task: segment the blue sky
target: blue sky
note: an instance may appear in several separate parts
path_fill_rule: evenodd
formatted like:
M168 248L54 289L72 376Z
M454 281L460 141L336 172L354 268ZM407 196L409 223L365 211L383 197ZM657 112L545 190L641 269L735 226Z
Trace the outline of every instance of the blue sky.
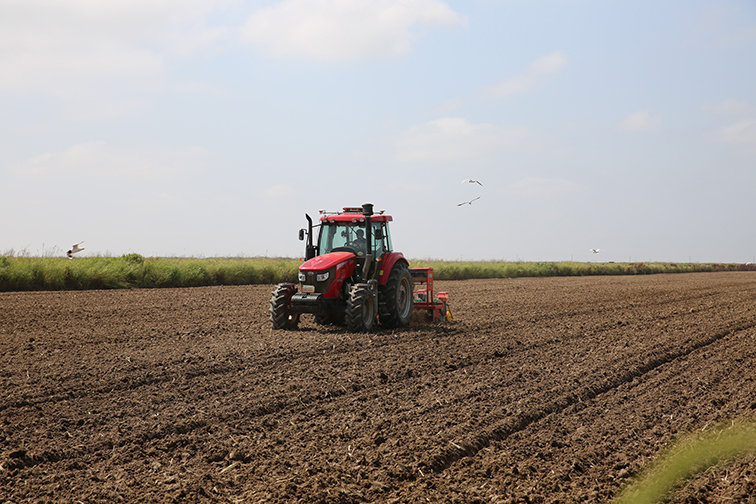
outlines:
M296 236L306 214L369 202L393 215L393 246L409 257L464 260L747 262L756 260L756 3L750 1L443 0L108 0L0 0L0 213L0 253L61 254L75 242L85 240L83 255L138 253L148 256L300 256L303 248ZM461 183L471 177L484 185Z

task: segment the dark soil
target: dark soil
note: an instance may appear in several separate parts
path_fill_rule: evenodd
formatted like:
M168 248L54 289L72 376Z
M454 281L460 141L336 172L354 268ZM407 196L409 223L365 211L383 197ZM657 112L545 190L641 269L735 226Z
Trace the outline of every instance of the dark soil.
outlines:
M589 277L437 282L437 287L449 291L454 320L437 326L421 321L409 329L357 335L335 326L320 327L305 315L297 331L271 331L267 312L272 286L257 286L111 291L0 293L0 502L227 502L231 503L494 502L607 502L675 438L722 423L756 418L756 272L734 272L618 277ZM752 455L711 469L685 484L672 497L673 502L756 502L756 464Z

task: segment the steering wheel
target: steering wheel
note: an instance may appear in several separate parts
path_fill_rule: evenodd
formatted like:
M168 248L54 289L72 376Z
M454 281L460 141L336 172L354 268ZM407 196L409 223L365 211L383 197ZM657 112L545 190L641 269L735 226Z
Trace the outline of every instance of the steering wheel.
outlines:
M336 247L331 250L331 252L350 252L355 254L357 253L356 249L350 246L339 246L341 247Z

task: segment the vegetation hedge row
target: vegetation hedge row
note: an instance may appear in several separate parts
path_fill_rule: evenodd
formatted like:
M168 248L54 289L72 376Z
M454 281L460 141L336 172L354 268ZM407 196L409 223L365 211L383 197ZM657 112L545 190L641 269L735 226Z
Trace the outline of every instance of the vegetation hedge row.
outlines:
M146 258L138 254L129 254L119 257L83 257L72 259L52 257L22 257L0 256L0 291L113 289L136 288L185 287L223 285L273 284L281 282L296 282L299 260L291 258ZM471 262L412 260L411 267L433 267L436 280L451 280L551 276L622 275L686 272L703 272L756 270L755 265L706 263L591 263L569 262Z
M299 262L295 259L197 258L145 258L138 254L129 254L121 257L84 257L71 260L62 258L14 257L0 257L0 291L113 289L134 288L188 287L218 285L270 284L294 280Z
M434 278L441 280L453 280L499 278L569 276L614 275L630 275L668 273L735 271L756 271L756 266L748 264L696 263L671 263L651 262L617 263L549 262L458 262L436 261L413 261L412 267L434 267Z

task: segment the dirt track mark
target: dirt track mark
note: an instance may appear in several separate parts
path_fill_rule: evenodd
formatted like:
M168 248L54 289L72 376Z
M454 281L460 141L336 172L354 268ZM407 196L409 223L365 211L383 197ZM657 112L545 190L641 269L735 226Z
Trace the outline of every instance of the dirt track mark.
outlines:
M756 327L756 322L742 320L729 328L713 334L677 351L670 351L650 358L643 364L616 375L608 377L600 384L581 388L577 392L563 396L539 409L516 415L514 419L507 419L501 425L475 436L469 442L459 443L427 462L421 463L421 468L427 468L441 473L463 458L473 456L493 442L502 441L514 433L525 429L532 424L541 420L550 414L562 412L572 405L586 400L590 400L617 388L663 366L713 344L730 335Z

